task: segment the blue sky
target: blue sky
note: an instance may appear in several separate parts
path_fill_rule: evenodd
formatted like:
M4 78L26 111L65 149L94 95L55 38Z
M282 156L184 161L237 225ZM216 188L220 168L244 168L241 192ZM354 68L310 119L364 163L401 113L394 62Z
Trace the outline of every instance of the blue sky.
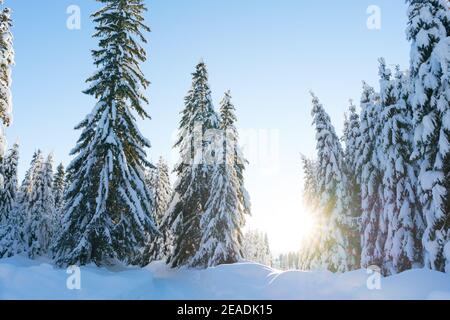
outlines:
M313 156L315 147L314 132L311 126L309 90L313 90L320 98L329 112L338 132L342 131L343 114L351 97L359 102L362 79L377 87L377 57L384 56L389 64L399 64L406 69L409 61L409 45L405 39L406 17L406 6L402 0L354 0L342 1L320 0L310 1L288 0L164 0L152 1L148 0L147 22L152 28L147 48L149 60L142 69L152 84L148 92L150 101L149 110L153 120L140 122L141 131L152 141L153 147L149 152L150 159L157 159L161 154L172 161L171 145L179 122L179 112L183 107L183 98L190 86L191 72L202 57L208 65L213 96L216 106L225 90L232 90L239 120L238 126L256 139L260 156L250 155L251 164L247 173L247 186L253 200L253 216L249 225L267 231L275 251L293 250L299 246L299 226L302 222L301 190L302 180L300 153ZM95 101L81 92L86 86L85 79L95 71L89 51L97 45L92 38L93 28L89 15L100 6L95 0L5 0L13 10L16 62L13 72L14 123L6 132L10 143L19 138L21 146L20 175L24 173L35 149L40 148L46 152L54 152L56 161L66 164L70 161L69 152L80 134L72 129L94 107ZM68 5L78 5L81 10L81 30L69 30L66 26ZM370 5L377 5L381 10L381 30L368 30L366 23L369 16L366 11ZM269 144L269 150L273 150L274 158L260 157L266 144L264 136L270 132L277 143ZM267 162L273 166L267 171Z

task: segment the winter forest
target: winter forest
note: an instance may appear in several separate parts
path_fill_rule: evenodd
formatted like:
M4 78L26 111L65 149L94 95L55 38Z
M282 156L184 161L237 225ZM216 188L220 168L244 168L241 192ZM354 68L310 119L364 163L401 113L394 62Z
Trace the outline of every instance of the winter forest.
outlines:
M7 143L5 133L12 122L14 93L11 87L15 66L14 15L1 0L0 27L0 116L1 122L0 259L22 258L32 260L45 258L57 269L73 266L121 266L143 268L160 260L172 270L183 268L198 270L239 263L252 262L280 270L327 271L342 273L376 267L383 276L391 276L412 269L427 269L450 274L450 13L448 0L407 0L408 12L407 38L411 45L410 66L407 71L379 57L379 91L364 81L359 102L350 100L342 134L336 131L326 108L315 93L311 92L311 119L316 141L316 157L298 156L298 172L303 171L302 196L315 227L296 252L271 252L268 236L265 232L247 227L245 222L254 214L245 179L246 169L251 165L240 145L237 112L241 106L234 105L232 91L226 91L215 109L206 62L202 60L193 68L191 83L178 119L178 134L173 149L178 153L178 162L173 168L162 155L155 163L148 158L151 142L159 137L144 137L138 126L139 121L152 119L147 107L151 100L144 91L150 86L151 74L144 74L140 66L147 60L150 22L143 19L148 6L144 0L100 0L102 8L90 16L96 28L93 37L98 46L91 52L95 73L88 77L84 93L96 100L91 112L74 127L80 137L70 153L72 161L66 166L54 163L54 155L36 149L23 179L19 180L20 142ZM301 143L292 147L302 153Z
M247 215L251 212L250 199L244 184L244 173L247 163L239 147L235 111L230 91L225 92L218 111L213 106L206 64L201 60L192 75L192 85L185 98L185 107L181 115L178 139L174 147L179 149L180 159L174 170L178 178L173 188L170 181L170 169L163 157L155 165L147 160L146 150L152 143L140 133L135 118L150 119L145 107L149 102L143 92L150 84L139 65L147 59L143 45L147 42L145 34L150 31L142 16L147 9L142 0L107 0L102 9L92 15L96 31L93 38L98 39L99 47L91 52L97 72L86 80L89 85L84 93L98 100L92 111L74 128L80 131L80 138L71 153L74 161L66 168L61 164L54 170L53 156L36 151L20 187L18 183L17 167L19 159L19 147L17 143L2 156L2 170L0 248L0 259L22 254L32 259L43 256L51 258L57 266L85 265L93 263L98 266L125 265L145 266L154 261L163 259L174 268L184 266L203 268L243 261L244 257L270 265L271 261L267 237L257 232L249 232L245 239L243 231ZM12 114L11 74L14 63L14 52L11 13L4 7L1 18L2 41L1 116L4 127L8 127ZM3 150L7 142L3 139Z
M359 113L352 100L346 116L343 137L338 136L328 115L317 97L312 93L312 114L317 140L317 159L303 159L305 173L305 198L316 215L320 230L302 254L301 263L303 268L326 268L332 271L344 272L362 267L378 266L385 275L395 274L412 268L426 267L434 270L450 272L450 89L449 85L450 39L450 20L449 1L431 1L409 1L407 35L411 45L411 66L409 70L401 70L399 66L391 69L383 58L379 59L380 93L364 82Z

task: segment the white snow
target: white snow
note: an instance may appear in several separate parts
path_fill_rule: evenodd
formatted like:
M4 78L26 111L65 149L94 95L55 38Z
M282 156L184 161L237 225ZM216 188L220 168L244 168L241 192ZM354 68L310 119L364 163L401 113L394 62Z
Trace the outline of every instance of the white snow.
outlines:
M34 261L19 257L0 260L0 299L61 299L65 300L84 299L101 300L105 299L160 300L203 299L207 300L222 299L243 300L266 299L271 300L286 299L290 300L301 299L420 299L450 299L450 275L423 269L418 269L380 280L381 289L369 290L367 283L377 283L370 281L373 276L362 270L336 275L326 272L302 272L296 271L282 272L271 269L258 264L248 263L221 266L204 270L191 270L187 269L173 270L160 262L156 262L143 269L129 267L118 270L109 270L92 266L82 267L80 272L81 290L68 290L66 283L70 276L65 269L56 269L45 261Z

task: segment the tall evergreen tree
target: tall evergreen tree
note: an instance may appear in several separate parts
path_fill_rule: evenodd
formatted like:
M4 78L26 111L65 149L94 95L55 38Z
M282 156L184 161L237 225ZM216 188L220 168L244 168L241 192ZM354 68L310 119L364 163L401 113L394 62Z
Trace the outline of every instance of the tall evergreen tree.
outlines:
M355 267L359 267L361 258L361 250L360 223L359 219L360 219L362 211L361 204L361 188L357 173L357 156L358 142L361 136L360 119L353 101L350 100L350 105L347 115L347 119L344 131L344 136L343 138L345 146L344 153L344 170L348 200L348 214L351 218L352 224L349 229L351 232L348 236L354 254L355 262Z
M311 211L316 211L318 207L318 199L317 195L318 191L317 178L317 166L316 162L310 159L305 156L302 156L303 169L304 175L303 198L304 201Z
M153 167L145 171L145 183L148 188L151 192L152 200L154 204L155 198L155 193L157 181L157 174L158 176L157 168L152 166ZM155 210L155 205L153 209Z
M381 248L377 248L377 240L379 233L379 224L382 207L381 199L382 195L380 191L381 181L381 174L377 157L378 135L377 129L379 125L378 115L379 113L378 98L373 88L363 82L363 91L361 101L361 134L358 141L357 154L357 171L359 182L361 186L361 204L362 208L361 225L361 245L362 249L361 258L361 266L366 267L373 265L381 266L383 261L380 258Z
M2 162L2 171L4 179L4 183L3 187L0 191L0 226L8 223L10 218L10 214L14 207L16 201L18 189L17 174L17 170L19 155L19 147L18 143L15 143L12 149L8 153Z
M234 168L236 175L238 186L238 191L237 193L239 201L239 209L242 214L251 214L251 203L249 194L245 187L245 183L244 174L246 166L248 162L245 158L239 145L239 136L238 131L235 126L237 119L235 113L235 107L231 100L231 92L227 90L220 104L221 122L221 130L225 131L225 137L228 142L226 149L229 158L232 158Z
M392 263L392 257L390 252L392 249L394 237L393 233L396 227L398 218L397 196L396 192L397 186L396 161L398 155L393 144L396 138L392 136L393 125L398 123L392 124L392 117L397 103L397 99L391 70L387 67L384 58L379 58L379 64L381 111L379 118L379 122L383 124L380 141L377 145L377 150L379 150L379 163L382 174L382 182L381 186L383 206L379 221L380 225L377 246L382 254L382 267L385 274L391 273L393 268Z
M0 212L1 216L0 223L0 258L5 257L10 257L16 254L23 252L24 248L24 237L23 226L25 221L16 209L16 202L18 194L18 180L17 169L19 157L19 146L16 142L3 161L4 186L1 192L1 201Z
M415 138L415 145L413 157L420 165L419 181L421 190L421 201L427 226L424 235L423 241L426 253L426 265L433 269L443 271L446 263L443 250L446 243L450 240L448 222L450 213L443 210L443 202L447 190L444 181L444 161L450 151L450 78L448 66L450 62L450 13L448 0L408 0L409 8L409 24L407 32L408 38L411 42L411 66L410 70L413 95L411 99L414 112Z
M150 30L144 23L143 14L146 10L143 0L99 0L105 6L92 15L97 28L94 37L99 39L99 49L93 51L93 55L98 71L88 79L92 86L84 92L99 100L93 110L75 129L81 129L82 133L77 145L71 154L76 157L66 170L71 183L66 194L64 228L56 248L56 260L58 265L87 264L92 262L98 265L121 263L140 263L142 250L149 241L151 237L158 234L155 222L152 216L153 206L150 192L144 182L145 169L151 166L146 159L145 148L150 147L150 142L142 136L137 127L135 113L144 119L150 118L142 105L148 101L142 92L149 84L138 65L146 60L146 53L140 43L147 43L143 33Z
M156 168L147 172L146 178L146 182L153 193L154 209L154 213L157 224L160 228L160 232L164 235L157 237L144 252L144 264L154 260L163 260L170 252L169 247L165 243L165 239L170 237L170 229L166 231L163 227L163 221L172 197L172 193L173 193L170 180L169 169L166 161L161 156Z
M45 200L46 187L44 177L44 173L46 165L42 154L38 151L30 169L31 175L31 179L25 200L26 201L22 209L26 214L27 220L26 225L27 247L26 246L27 253L30 258L35 258L46 254L50 246L52 231L52 221L51 212L47 212L48 206Z
M38 223L32 220L32 211L33 195L37 177L43 162L43 156L41 150L37 150L33 155L30 165L20 186L16 202L12 211L12 218L11 223L14 227L11 227L6 238L5 243L10 243L11 247L3 253L5 254L3 255L10 256L21 253L27 253L32 257L33 257L30 253L30 244L31 244L38 240L38 236L40 233L40 227ZM32 225L35 224L36 228Z
M306 206L308 210L314 217L314 221L319 224L320 224L322 217L319 203L317 173L317 164L312 160L302 155L303 170L304 174L303 198L303 202ZM320 248L321 238L323 235L321 231L317 234L314 234L310 237L303 239L301 247L300 258L300 266L302 270L311 270L321 268L320 261Z
M212 176L214 172L214 163L209 159L208 151L212 143L209 133L213 130L219 128L219 118L213 107L205 62L200 62L193 73L192 86L185 99L185 107L182 113L178 139L175 145L180 150L180 160L175 169L178 179L174 188L174 195L163 223L163 229L171 228L173 237L173 249L169 255L168 260L172 267L191 266L192 259L198 252L202 236L200 221L207 207L207 202L210 197Z
M3 131L5 126L9 126L12 120L12 104L11 85L12 81L11 76L11 69L14 64L15 53L13 47L13 38L11 30L12 25L11 12L9 8L3 8L0 14L0 117L1 123L0 130L0 154L2 157L6 146L6 139ZM0 5L3 6L3 0L0 0Z
M161 224L169 205L172 195L172 189L170 180L169 169L167 163L164 158L160 157L157 167L157 179L155 189L155 213L156 219L159 225Z
M66 178L64 165L62 163L57 166L56 172L54 176L53 187L53 194L55 205L56 212L60 215L64 206L64 195L66 187Z
M347 166L351 170L355 171L357 167L357 152L358 142L361 135L360 124L360 120L359 115L356 110L356 107L352 100L350 100L350 104L347 115L347 124L344 136L344 140L345 146L344 154Z
M321 220L324 235L320 245L321 261L323 267L335 272L344 272L356 267L355 254L350 239L354 222L351 216L348 215L348 196L346 192L346 179L344 174L343 155L343 151L339 140L331 123L331 120L316 96L313 93L313 107L312 114L316 131L318 159L317 161L318 187L321 208L323 217Z
M246 232L244 237L243 254L244 259L253 262L268 266L272 266L272 255L267 234L257 230L250 230Z
M20 186L16 203L16 210L20 210L27 221L30 212L30 204L32 201L32 192L34 187L35 179L38 169L39 165L42 163L43 159L42 150L38 150L34 152L28 171L26 171L25 176Z
M412 149L412 112L407 103L409 94L407 78L398 68L394 80L391 70L387 68L384 59L380 59L380 73L381 100L383 112L381 116L383 126L381 146L383 156L383 186L384 206L383 215L388 223L387 230L387 235L384 252L384 262L383 269L386 274L398 273L410 269L414 266L421 266L421 245L419 240L423 223L420 216L420 208L417 204L415 185L416 185L416 172L414 164L410 160Z
M444 200L443 206L444 212L450 212L450 155L447 155L444 162L444 166L443 168L445 176L444 185L446 189L446 194ZM444 247L444 254L446 258L446 264L445 271L446 273L450 273L450 264L447 262L450 261L450 241L448 241ZM450 229L450 219L447 219L443 227L446 231Z
M228 90L220 104L220 129L223 139L223 150L216 150L222 154L222 159L215 167L210 188L211 193L206 205L206 209L201 219L202 238L199 249L191 264L196 267L211 267L223 264L231 264L242 260L242 244L243 240L242 229L245 225L245 215L248 211L246 192L243 180L243 172L238 176L236 168L241 170L245 168L237 165L238 157L238 134L235 125L236 120L235 108L231 100L231 94Z
M27 251L30 258L46 255L49 251L52 244L54 228L55 228L55 213L53 192L52 188L53 182L53 156L49 155L45 161L40 156L36 161L34 169L34 176L31 193L31 201L29 204L29 212L27 228L28 246Z

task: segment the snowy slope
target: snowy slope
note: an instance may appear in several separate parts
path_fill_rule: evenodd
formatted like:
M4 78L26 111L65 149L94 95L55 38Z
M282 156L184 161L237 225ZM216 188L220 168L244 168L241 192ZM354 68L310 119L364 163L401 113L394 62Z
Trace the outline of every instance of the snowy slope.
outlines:
M450 299L450 275L443 274L427 270L415 270L381 280L381 290L369 290L366 283L369 276L362 270L339 275L323 272L279 272L260 265L247 263L218 267L202 271L192 270L171 270L161 263L154 263L144 269L126 268L122 270L110 270L93 267L85 267L81 269L81 290L67 290L66 283L69 276L65 270L56 269L48 263L32 261L17 257L0 261L0 299L176 299L251 299L407 299Z

